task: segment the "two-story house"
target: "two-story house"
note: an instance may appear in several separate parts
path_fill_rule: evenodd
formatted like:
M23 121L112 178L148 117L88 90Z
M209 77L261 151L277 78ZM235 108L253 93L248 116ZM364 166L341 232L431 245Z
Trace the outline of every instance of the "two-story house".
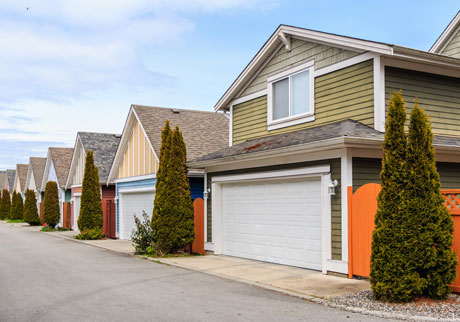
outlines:
M379 181L387 102L394 91L402 90L409 114L416 98L431 118L439 170L443 188L460 188L460 19L458 14L430 52L284 25L280 25L217 103L214 110L230 112L230 147L186 163L189 167L205 169L206 182L206 249L221 254L344 274L348 272L348 230L347 187L352 186L354 190L366 183Z

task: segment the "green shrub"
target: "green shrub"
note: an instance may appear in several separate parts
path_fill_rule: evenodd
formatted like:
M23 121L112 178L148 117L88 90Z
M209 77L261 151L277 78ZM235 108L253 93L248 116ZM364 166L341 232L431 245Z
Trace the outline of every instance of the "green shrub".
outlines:
M44 204L44 221L49 227L53 228L59 223L60 219L60 212L58 192L57 183L53 181L48 181L45 187Z
M11 201L9 191L5 189L3 189L2 192L2 196L0 204L0 219L5 220L9 218L9 216L11 209Z
M23 201L22 197L20 193L13 192L12 199L12 201L10 213L10 219L17 220L22 220L23 218Z
M458 263L457 256L452 248L453 240L453 221L448 209L444 206L445 201L441 193L441 187L440 178L436 168L435 153L432 143L433 137L430 122L422 109L416 103L411 113L407 149L408 177L405 194L408 205L407 229L411 231L413 236L404 243L410 249L411 255L407 260L410 266L423 281L423 295L437 299L445 299L450 292L449 285L456 279L456 267Z
M426 285L410 265L413 249L407 246L407 241L413 239L413 231L406 225L409 216L404 191L408 178L406 158L406 140L405 129L406 113L404 101L400 91L392 95L389 103L383 151L382 170L380 176L382 188L378 198L378 207L375 219L375 227L373 233L370 280L373 293L376 299L394 302L407 302L420 295Z
M39 225L40 223L40 219L38 213L36 196L33 190L27 189L29 190L26 190L24 206L24 221L30 224L31 225Z
M155 243L162 255L170 253L174 253L192 243L194 239L194 213L186 167L185 168L186 156L186 146L178 126L172 132L168 120L165 125L162 131L162 143L160 151L160 163L157 175L155 198L154 207L151 224Z
M103 223L103 217L98 169L95 165L92 151L88 151L86 157L84 174L82 186L81 204L79 217L78 218L78 226L80 231L98 229L102 229Z
M101 239L105 237L102 232L102 229L100 228L94 228L92 229L88 229L83 231L75 237L77 238L75 239L84 240L96 240Z
M135 223L136 227L132 233L132 243L135 248L136 254L147 254L147 253L151 254L155 248L153 238L153 232L150 223L150 218L144 211L142 214L142 220L135 215L134 216Z
M42 232L54 232L57 230L52 227L48 226L47 226L43 226L41 229Z

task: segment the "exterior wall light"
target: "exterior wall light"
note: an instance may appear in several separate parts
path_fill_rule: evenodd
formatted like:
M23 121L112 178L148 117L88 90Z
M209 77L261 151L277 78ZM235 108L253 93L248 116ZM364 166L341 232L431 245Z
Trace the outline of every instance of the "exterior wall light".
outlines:
M338 184L338 181L336 180L331 181L328 185L328 193L329 195L333 195L337 194L335 192L335 188Z
M206 200L209 199L209 198L211 194L211 188L207 188L203 193L204 200L205 198Z

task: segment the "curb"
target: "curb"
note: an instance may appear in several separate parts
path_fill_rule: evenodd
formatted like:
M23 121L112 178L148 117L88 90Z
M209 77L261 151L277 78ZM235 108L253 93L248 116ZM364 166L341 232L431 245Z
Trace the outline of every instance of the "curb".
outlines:
M262 283L251 281L222 274L214 273L204 270L198 270L175 263L168 262L160 258L146 257L146 259L154 262L158 262L162 264L188 270L218 277L237 282L243 283L264 289L275 291L279 293L301 299L317 304L353 313L391 319L417 321L442 321L438 318L422 316L406 315L399 313L394 313L379 311L368 310L360 307L348 306L340 304L336 304L327 299L311 295L300 293L290 290L277 287ZM52 236L68 240L82 244L99 248L127 256L142 258L144 257L141 256L116 250L100 245L91 244L80 240L47 232L36 231ZM460 321L460 319L441 319L447 322ZM11 225L12 227L23 228L27 228L27 226L15 226Z

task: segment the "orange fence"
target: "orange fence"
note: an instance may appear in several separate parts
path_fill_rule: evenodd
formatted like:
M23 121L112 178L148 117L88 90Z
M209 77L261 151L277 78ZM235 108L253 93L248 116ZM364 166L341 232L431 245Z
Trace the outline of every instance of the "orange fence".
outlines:
M71 229L71 203L69 202L63 202L63 227L66 228Z
M204 199L198 198L193 202L194 208L194 221L195 233L195 237L194 241L192 245L192 252L205 255L204 244Z
M348 186L348 230L349 240L348 238L349 260L348 265L349 271L348 275L350 279L354 276L369 277L370 273L370 261L372 237L372 232L374 228L374 219L377 209L377 197L381 189L379 184L370 183L361 187L353 194L352 187ZM451 214L454 222L454 241L453 248L460 258L460 189L458 190L443 190L441 191L446 202L446 206ZM451 289L456 292L460 292L460 264L457 268L457 278L451 286Z

